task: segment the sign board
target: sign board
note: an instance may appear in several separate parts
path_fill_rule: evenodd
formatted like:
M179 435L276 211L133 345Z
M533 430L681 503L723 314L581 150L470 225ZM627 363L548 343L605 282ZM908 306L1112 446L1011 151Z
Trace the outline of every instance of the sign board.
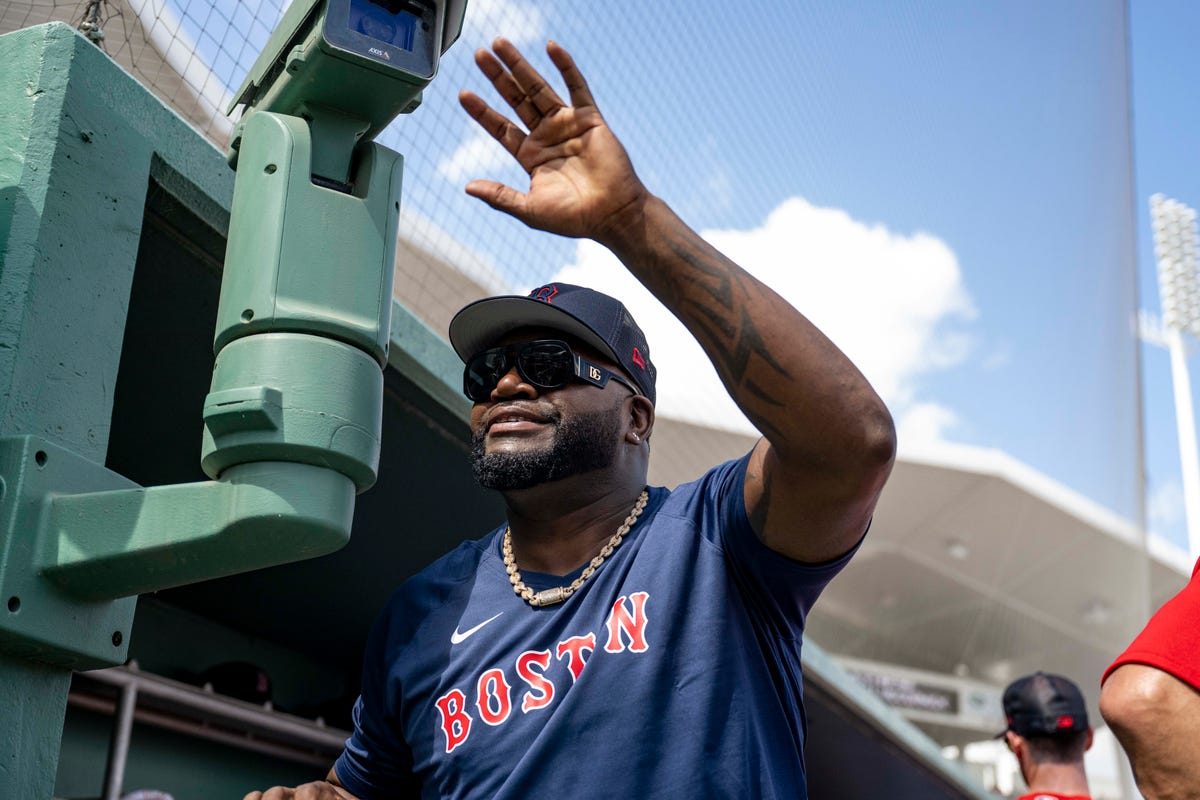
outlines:
M1005 726L1001 706L1001 688L979 681L865 660L834 657L842 668L886 703L911 721L942 724L993 735Z

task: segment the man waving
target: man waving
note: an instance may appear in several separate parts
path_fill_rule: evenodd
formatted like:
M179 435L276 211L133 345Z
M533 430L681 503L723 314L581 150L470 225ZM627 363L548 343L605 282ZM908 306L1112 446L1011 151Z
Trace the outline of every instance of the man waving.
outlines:
M325 783L267 792L264 797L416 797L805 798L801 642L806 616L822 589L848 561L863 537L894 458L894 429L887 409L860 373L828 339L780 296L711 247L642 184L569 54L552 41L546 49L569 91L567 103L507 40L475 54L477 64L515 115L515 122L469 91L459 97L464 108L529 174L528 192L477 179L466 192L536 229L603 243L698 339L736 403L764 435L749 453L673 491L645 485L655 410L655 371L649 343L619 299L563 282L537 287L527 296L490 297L463 308L450 324L450 341L464 362L464 391L471 400L472 455L476 478L506 501L507 522L480 539L467 542L401 586L379 618L368 644L355 730Z

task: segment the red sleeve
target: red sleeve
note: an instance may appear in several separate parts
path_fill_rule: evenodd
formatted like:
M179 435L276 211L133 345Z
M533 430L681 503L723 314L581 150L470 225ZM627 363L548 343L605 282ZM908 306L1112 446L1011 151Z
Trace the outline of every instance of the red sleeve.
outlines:
M1200 560L1198 560L1189 583L1174 597L1166 603L1155 613L1142 631L1125 651L1106 670L1102 679L1102 684L1116 668L1128 663L1146 664L1166 672L1200 691Z

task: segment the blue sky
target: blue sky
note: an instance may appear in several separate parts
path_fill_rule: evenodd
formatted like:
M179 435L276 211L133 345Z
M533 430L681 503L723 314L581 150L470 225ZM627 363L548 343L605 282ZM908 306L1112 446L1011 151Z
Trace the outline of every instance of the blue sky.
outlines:
M461 187L472 176L522 183L499 149L477 135L454 99L464 85L493 100L471 63L471 51L499 33L514 39L546 68L541 42L552 35L573 51L609 121L626 143L643 178L697 229L779 290L834 337L875 383L901 422L902 446L917 451L946 441L1002 450L1129 519L1138 515L1137 352L1130 334L1134 306L1158 310L1146 198L1157 191L1200 206L1200 172L1187 158L1198 151L1197 47L1183 37L1200 28L1200 9L1181 0L1021 2L817 2L758 4L471 0L463 39L447 54L421 108L381 137L406 155L405 208L408 235L432 247L453 240L481 279L518 291L559 275L621 292L649 330L662 378L662 412L736 427L739 423L712 383L691 367L697 356L602 251L584 244L530 232L463 195ZM1169 368L1165 351L1142 348L1147 472L1152 528L1182 545L1184 534ZM255 54L230 31L263 29L240 23L234 0L172 0L215 72L235 87ZM279 12L265 0L253 13L261 20Z

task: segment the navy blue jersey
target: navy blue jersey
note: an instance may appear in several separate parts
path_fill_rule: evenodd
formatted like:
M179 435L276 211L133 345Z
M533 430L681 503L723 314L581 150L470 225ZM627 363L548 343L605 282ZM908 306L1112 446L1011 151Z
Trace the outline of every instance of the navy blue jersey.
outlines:
M797 563L765 547L751 530L742 496L747 457L718 466L697 481L670 491L654 487L642 518L598 570L563 604L535 609L514 594L500 555L503 526L478 541L467 542L400 586L375 624L366 649L362 692L354 711L355 729L335 767L346 788L365 800L400 797L449 798L585 797L636 798L806 798L803 745L806 733L800 662L803 620L822 589L851 557L819 565ZM521 572L525 583L536 591L570 583L579 573L563 577Z

